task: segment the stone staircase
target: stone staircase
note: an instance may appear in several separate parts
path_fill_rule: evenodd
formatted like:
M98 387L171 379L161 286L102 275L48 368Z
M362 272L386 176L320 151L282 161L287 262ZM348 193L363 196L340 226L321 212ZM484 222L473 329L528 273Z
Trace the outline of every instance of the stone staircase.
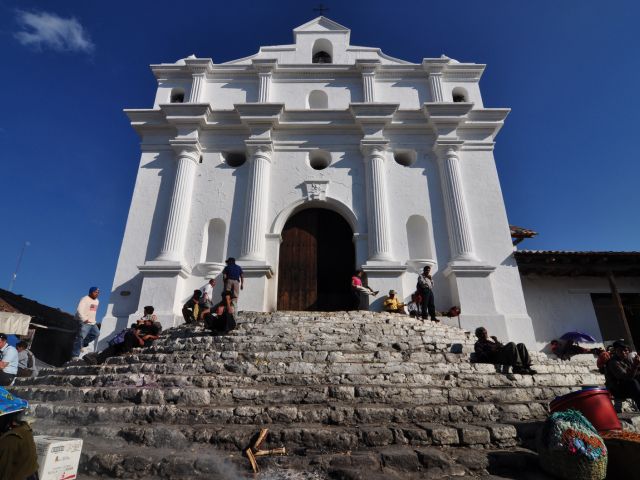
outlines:
M240 313L237 329L226 336L214 336L200 327L183 326L166 331L154 345L130 355L111 358L102 366L89 366L80 361L59 369L42 371L37 379L19 379L12 391L32 402L36 432L85 439L82 470L87 475L130 478L244 478L249 462L240 455L260 428L270 428L266 448L287 447L288 457L264 457L258 462L277 479L284 471L304 471L304 478L358 478L366 472L366 478L436 478L457 475L484 475L490 466L489 453L512 452L517 471L536 458L518 447L529 444L540 421L546 417L549 400L585 385L604 384L592 357L575 358L569 362L548 359L544 354L533 353L535 376L496 373L494 365L470 363L474 340L471 334L455 327L396 315L368 312L294 312Z

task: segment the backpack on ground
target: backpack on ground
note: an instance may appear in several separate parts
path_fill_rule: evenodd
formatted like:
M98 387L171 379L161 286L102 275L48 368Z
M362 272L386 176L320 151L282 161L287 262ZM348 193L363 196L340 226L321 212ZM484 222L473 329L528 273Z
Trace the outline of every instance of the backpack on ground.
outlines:
M108 341L108 345L111 346L117 345L123 343L124 343L125 335L128 329L125 328L112 338Z

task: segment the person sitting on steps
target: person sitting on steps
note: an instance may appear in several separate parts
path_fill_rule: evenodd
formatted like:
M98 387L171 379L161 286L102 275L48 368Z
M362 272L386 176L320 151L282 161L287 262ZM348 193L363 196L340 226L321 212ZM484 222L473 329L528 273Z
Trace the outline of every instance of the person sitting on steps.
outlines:
M361 297L362 294L374 296L378 295L379 291L373 291L370 287L363 285L362 278L364 272L360 269L357 269L352 277L351 283L351 287L353 299L353 310L360 310L361 302L362 298Z
M390 290L388 296L385 300L383 304L383 308L385 312L402 314L406 314L405 310L405 306L403 302L399 301L396 290Z
M235 328L236 324L234 316L235 310L233 303L233 295L230 290L226 290L221 293L222 300L214 307L215 315L210 313L204 316L205 327L211 330L215 334L226 334Z
M475 330L475 334L478 339L474 345L475 357L476 362L481 363L486 363L499 364L503 366L503 373L509 373L509 367L513 367L513 373L518 374L526 374L533 375L538 373L531 368L531 363L529 354L525 344L510 342L504 345L494 336L489 337L487 331L484 327L479 327Z
M619 340L613 343L613 351L605 367L605 379L607 389L611 392L614 397L619 399L630 398L634 401L636 408L640 409L640 356L636 354L630 358L630 347L624 343L624 341Z
M199 313L202 294L202 291L198 289L199 290L194 290L192 297L183 305L182 313L186 324L195 324L199 317Z

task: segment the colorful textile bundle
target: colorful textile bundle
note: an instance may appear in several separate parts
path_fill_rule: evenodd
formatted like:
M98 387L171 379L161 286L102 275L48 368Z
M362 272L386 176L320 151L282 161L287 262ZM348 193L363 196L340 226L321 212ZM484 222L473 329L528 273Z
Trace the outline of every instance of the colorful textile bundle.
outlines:
M13 395L8 391L0 386L0 416L8 414L27 409L28 407L28 403L27 401Z
M602 480L606 477L607 458L607 450L604 442L590 422L579 412L575 410L568 410L551 414L543 426L539 440L538 448L541 467L548 473L569 480L577 478L583 479Z

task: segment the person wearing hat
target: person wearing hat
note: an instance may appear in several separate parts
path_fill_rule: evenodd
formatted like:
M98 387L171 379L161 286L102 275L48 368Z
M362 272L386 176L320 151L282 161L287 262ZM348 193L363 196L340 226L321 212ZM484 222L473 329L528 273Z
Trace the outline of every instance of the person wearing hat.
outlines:
M8 344L8 338L6 334L0 332L0 386L7 386L11 384L16 376L18 371L19 356L17 349Z
M78 332L75 339L72 354L72 360L78 359L82 348L86 348L91 342L99 337L100 331L96 324L96 316L99 304L98 296L100 292L98 287L91 287L88 294L82 298L79 302L75 316L80 324Z
M384 300L383 307L384 311L392 313L406 314L405 307L404 303L400 302L397 296L397 292L394 290L390 290L388 297Z
M636 407L640 409L640 356L631 354L631 349L623 340L618 340L613 343L613 351L610 358L607 362L605 368L605 379L607 387L614 397L619 398L631 398L635 402Z
M422 299L421 312L423 320L426 320L428 315L432 321L436 322L440 321L436 318L436 314L434 300L434 282L430 273L431 267L427 265L423 268L423 272L418 276L417 289Z
M28 407L28 403L24 400L14 396L5 389L0 388L0 480L36 480L38 471L37 453L32 431L28 423L22 421L22 414Z
M241 267L237 265L234 257L230 257L225 261L226 265L222 272L224 284L224 291L231 291L233 300L236 304L240 292L243 288L244 279L243 275L243 271Z

